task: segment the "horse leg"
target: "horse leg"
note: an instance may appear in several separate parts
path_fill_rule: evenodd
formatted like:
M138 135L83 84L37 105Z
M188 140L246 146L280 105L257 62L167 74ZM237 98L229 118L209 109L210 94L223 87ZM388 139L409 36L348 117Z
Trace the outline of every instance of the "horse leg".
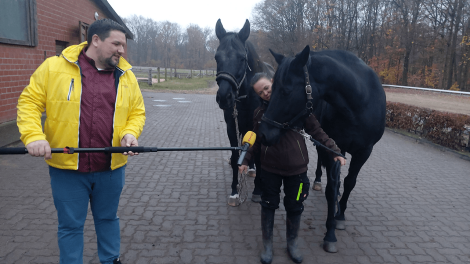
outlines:
M253 158L249 161L248 165L249 169L248 171L248 175L251 177L256 177L255 163Z
M231 194L229 198L229 205L234 206L238 206L238 193L237 189L238 181L238 166L237 164L239 156L239 152L234 150L232 153L230 160L230 164L232 169L232 175ZM233 116L233 112L229 110L224 110L224 119L226 123L227 127L227 133L231 147L238 147L238 142L236 130L235 120Z
M312 187L313 190L317 191L321 191L322 187L321 181L322 171L322 165L321 161L320 152L318 152L317 167L315 173L316 177L315 178L314 183Z
M254 189L252 195L252 199L250 199L254 202L261 202L261 195L262 191L261 186L261 167L259 159L259 155L254 157L254 161L256 169L256 175L254 181Z
M335 191L338 183L336 178L331 175L330 171L333 164L333 159L329 157L322 151L325 156L326 157L322 159L326 167L327 173L327 183L325 191L325 195L327 202L327 209L328 207L326 226L327 231L324 238L323 243L323 248L326 252L335 253L337 252L336 244L337 240L335 234L335 230L336 224L334 216L335 216L336 202Z
M343 194L339 203L338 213L335 218L336 220L336 228L341 230L345 229L345 217L344 213L347 208L347 202L350 194L356 184L357 177L362 167L368 159L372 151L372 147L356 152L352 155L351 162L349 168L348 175L344 178Z

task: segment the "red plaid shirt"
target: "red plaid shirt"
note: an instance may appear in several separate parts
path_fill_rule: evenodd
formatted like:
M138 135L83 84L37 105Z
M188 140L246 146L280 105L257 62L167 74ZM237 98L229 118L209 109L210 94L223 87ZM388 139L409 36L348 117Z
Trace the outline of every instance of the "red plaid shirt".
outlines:
M82 85L81 105L80 112L79 145L80 148L99 148L112 146L113 125L116 96L116 92L114 70L97 70L94 60L87 56L84 49L79 58L79 64L81 69ZM95 172L110 169L111 161L111 154L99 153L79 153L79 164L78 171L83 172Z

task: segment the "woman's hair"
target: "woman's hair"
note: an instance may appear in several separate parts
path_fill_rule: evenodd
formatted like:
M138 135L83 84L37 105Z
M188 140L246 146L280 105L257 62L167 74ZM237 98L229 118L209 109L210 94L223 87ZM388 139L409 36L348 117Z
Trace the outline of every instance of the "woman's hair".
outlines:
M262 78L264 78L268 80L269 81L270 79L267 74L268 73L263 72L259 72L255 74L252 78L250 82L250 86L253 87L255 83L256 83Z

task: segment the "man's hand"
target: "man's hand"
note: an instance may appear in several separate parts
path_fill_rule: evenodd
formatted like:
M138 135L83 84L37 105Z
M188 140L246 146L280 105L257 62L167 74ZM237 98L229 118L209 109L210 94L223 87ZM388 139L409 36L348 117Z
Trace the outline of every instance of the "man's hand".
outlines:
M342 167L343 166L346 164L346 160L342 157L340 156L336 156L334 159L334 161L340 161Z
M245 172L246 173L248 169L248 166L246 165L242 165L240 166L239 167L239 173L241 173Z
M25 146L27 147L28 153L32 156L40 157L44 156L44 160L48 160L52 158L50 145L49 145L48 141L44 140L38 140L32 142Z
M121 146L124 147L129 147L138 146L138 142L136 138L131 134L127 134L122 138L121 142ZM131 151L127 152L124 152L123 155L129 155L131 156L138 155L137 151L136 153L135 153Z

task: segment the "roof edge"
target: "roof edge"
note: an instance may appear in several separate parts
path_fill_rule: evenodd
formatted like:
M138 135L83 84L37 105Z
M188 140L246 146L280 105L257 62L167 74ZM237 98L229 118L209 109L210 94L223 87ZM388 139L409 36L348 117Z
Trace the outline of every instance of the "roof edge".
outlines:
M107 11L109 16L124 27L126 31L126 37L129 39L133 39L133 34L126 25L121 18L115 11L112 7L108 2L107 0L93 0L96 4L102 8L105 12Z

